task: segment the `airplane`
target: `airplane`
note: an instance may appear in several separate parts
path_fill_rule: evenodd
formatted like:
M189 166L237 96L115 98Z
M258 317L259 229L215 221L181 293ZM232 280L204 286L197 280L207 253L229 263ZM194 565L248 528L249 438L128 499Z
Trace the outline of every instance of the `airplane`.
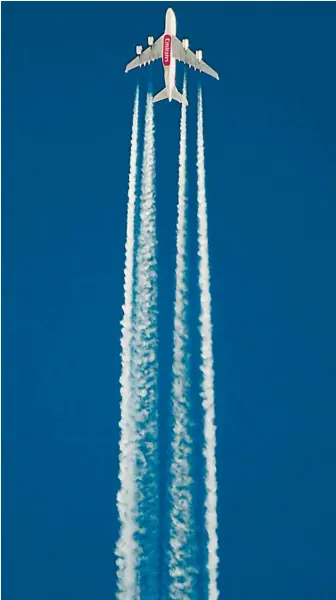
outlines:
M155 42L152 36L148 36L148 48L144 50L141 45L136 45L136 52L137 56L126 65L125 73L133 69L150 63L157 59L162 59L166 87L154 96L153 102L158 102L166 99L170 102L174 100L182 104L188 105L187 98L177 90L175 78L176 76L176 60L184 63L200 71L208 74L218 80L220 75L202 60L202 51L197 49L196 54L189 49L189 40L184 38L181 42L176 36L176 19L175 14L172 8L168 8L166 12L165 21L165 31Z

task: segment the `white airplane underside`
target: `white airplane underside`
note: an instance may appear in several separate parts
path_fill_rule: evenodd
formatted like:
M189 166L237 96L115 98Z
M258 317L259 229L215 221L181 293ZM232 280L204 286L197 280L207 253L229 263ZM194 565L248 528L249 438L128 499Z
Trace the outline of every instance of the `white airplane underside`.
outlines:
M153 97L153 102L157 102L165 99L178 101L182 104L188 104L187 98L180 93L176 87L176 61L182 62L219 80L219 74L202 60L202 51L199 50L195 53L189 49L189 41L185 39L181 41L176 37L176 18L173 10L169 8L166 13L165 26L165 31L155 42L152 36L148 36L148 48L142 52L142 46L136 46L136 51L137 55L126 67L125 71L127 72L135 68L149 64L158 59L162 59L166 87Z

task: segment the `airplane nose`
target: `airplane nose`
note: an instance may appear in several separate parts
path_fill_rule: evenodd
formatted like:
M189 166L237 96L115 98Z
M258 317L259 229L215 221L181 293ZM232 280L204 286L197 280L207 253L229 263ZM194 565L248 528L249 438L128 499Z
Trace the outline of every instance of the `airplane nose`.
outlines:
M166 12L166 30L175 35L176 33L176 19L175 14L172 8L168 8Z
M172 8L168 8L166 12L166 24L171 23L171 22L174 17L174 12Z

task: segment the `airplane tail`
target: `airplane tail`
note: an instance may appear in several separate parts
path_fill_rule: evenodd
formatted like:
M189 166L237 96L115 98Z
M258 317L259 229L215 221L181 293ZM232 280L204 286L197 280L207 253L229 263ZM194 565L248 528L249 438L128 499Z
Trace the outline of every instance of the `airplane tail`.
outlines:
M174 87L172 95L172 99L182 104L184 104L188 105L188 102L186 97L178 91L176 87ZM153 102L158 102L168 98L168 93L167 88L165 88L162 90L157 94L153 97Z

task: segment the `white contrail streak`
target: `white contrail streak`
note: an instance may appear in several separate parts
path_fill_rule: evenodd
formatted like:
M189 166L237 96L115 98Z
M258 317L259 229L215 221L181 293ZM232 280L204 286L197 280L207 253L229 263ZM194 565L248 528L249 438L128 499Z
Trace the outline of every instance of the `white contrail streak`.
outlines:
M121 434L119 448L119 471L120 487L117 497L117 502L120 524L120 536L116 546L117 566L117 584L118 588L117 597L121 600L133 600L136 596L136 560L139 552L135 538L136 525L135 521L136 499L135 470L135 432L134 409L132 401L131 360L133 304L134 236L134 222L136 194L138 140L139 89L137 87L134 102L131 142L129 177L125 257L124 280L124 297L121 339L121 415L120 426Z
M143 157L141 189L139 230L136 257L135 311L134 318L134 390L136 406L137 432L138 441L136 454L137 472L138 527L136 539L140 549L138 569L139 597L149 600L158 599L158 573L159 541L158 537L159 515L158 464L158 418L157 395L157 346L158 342L157 325L157 284L156 239L155 178L154 122L152 94L148 92L146 106Z
M172 453L170 472L170 508L169 573L170 577L169 588L169 600L188 600L195 597L196 572L195 529L193 510L192 481L191 470L192 442L190 434L189 395L188 334L187 311L188 307L187 286L187 198L186 194L187 172L186 166L187 152L187 114L186 105L181 106L178 194L177 243L176 252L176 284L174 314L172 411L173 422ZM186 74L183 85L183 96L187 94Z
M199 266L199 279L201 307L200 320L201 348L201 367L202 377L201 388L202 404L204 408L204 429L205 443L204 450L206 475L205 476L206 493L205 506L205 514L206 530L208 538L207 546L208 588L208 600L216 600L219 595L217 580L218 574L218 563L217 508L216 454L215 456L216 438L214 399L214 374L212 340L211 305L209 261L208 241L207 210L205 183L203 116L203 108L202 91L199 86L198 95L197 118L197 176L198 192L197 196L198 204L198 244Z

